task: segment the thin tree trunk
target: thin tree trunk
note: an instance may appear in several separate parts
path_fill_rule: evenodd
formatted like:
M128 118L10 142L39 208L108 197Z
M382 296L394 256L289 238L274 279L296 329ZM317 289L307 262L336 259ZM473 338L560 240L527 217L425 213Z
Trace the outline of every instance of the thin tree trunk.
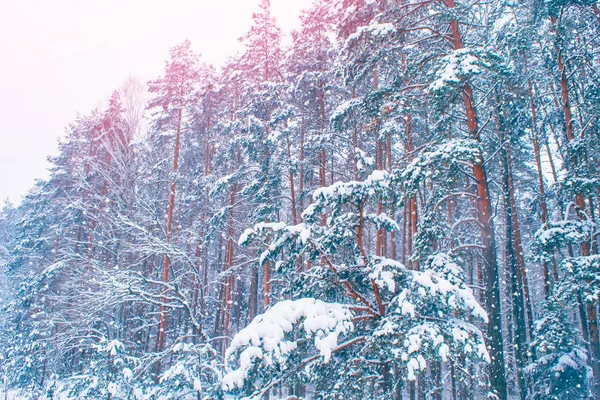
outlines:
M511 149L510 144L507 140L505 149L507 167L508 187L508 195L512 211L511 215L512 231L514 242L514 250L517 264L520 283L523 293L525 310L527 314L527 332L531 333L533 329L533 322L534 320L532 304L530 296L526 265L525 264L524 252L522 244L521 234L515 197L515 192L513 180Z
M417 199L415 194L407 199L408 204L407 211L408 220L407 233L407 242L406 246L407 250L407 257L406 261L410 269L418 270L419 266L417 261L411 261L410 259L413 255L413 241L417 231L418 218ZM412 137L412 118L410 113L407 113L405 117L405 128L407 144L408 159L411 160L413 156L412 153L414 149Z
M500 400L508 399L505 369L502 333L502 323L500 289L500 284L495 241L495 236L491 201L486 172L481 153L473 164L473 172L477 187L477 199L478 221L481 227L481 232L486 275L486 308L489 316L488 331L488 346L491 359L490 372L491 389ZM479 130L472 89L469 83L465 83L463 90L463 99L467 120L469 136L473 139L479 141ZM461 33L459 29L458 21L454 19L450 22L455 50L463 49ZM446 0L449 9L454 9L454 0Z
M508 143L504 134L501 122L498 122L502 145L502 154L504 202L506 217L505 229L506 235L506 260L510 266L509 275L514 322L515 322L513 339L515 352L516 366L517 387L519 392L520 398L524 400L527 394L525 378L523 373L524 368L527 364L527 356L526 352L527 344L527 332L525 320L525 309L523 300L524 288L520 279L520 267L517 253L522 250L519 248L520 244L517 239L514 225L515 215L514 201L512 193L508 148Z
M530 103L530 108L532 120L532 138L534 147L534 151L538 176L538 184L541 214L542 224L548 224L548 213L546 199L542 165L540 148L536 108L534 99L533 86L530 77L528 80L528 91ZM550 293L550 276L548 262L542 261L544 285L544 298L548 297Z
M403 265L407 265L407 261L408 245L407 246L408 238L408 221L409 205L407 201L406 201L403 208L403 220L402 243L402 253L401 262Z
M430 375L430 379L432 387L429 391L431 400L442 400L442 396L444 389L442 382L442 363L437 360L433 360L431 363Z
M301 211L299 217L299 221L302 222L302 213L304 209L304 198L303 200L304 192L304 185L305 175L304 171L305 151L305 124L304 117L303 115L301 124L300 141L300 147L299 170L299 203Z
M391 259L396 260L397 256L396 241L396 231L392 230L390 234L390 255ZM387 139L387 154L388 168L388 172L391 173L392 169L392 149L391 134L388 134ZM390 219L395 220L395 202L394 200L390 210Z
M174 209L176 190L176 177L178 170L181 136L182 107L178 112L178 118L173 167L173 179L170 185L170 190L169 203L167 211L167 218L166 235L167 243L171 242ZM166 300L165 294L165 289L163 289L163 295L161 302L156 347L156 352L161 352L164 348L165 342L166 322L166 308L165 304ZM169 279L169 257L167 253L164 259L162 281L166 284ZM160 368L158 361L155 365L155 372L159 372Z
M411 269L418 270L419 268L417 262L412 262L411 258L413 254L413 239L416 232L417 220L417 207L416 196L413 195L406 200L405 208L406 244L406 257L405 264ZM405 117L405 128L407 144L407 151L409 155L409 161L412 157L413 148L412 135L412 131L411 116L408 112ZM410 400L415 400L417 397L417 384L415 381L411 381L408 386Z
M376 234L376 256L380 257L384 255L383 253L383 249L384 233L382 228L378 228ZM381 171L383 168L383 146L381 140L377 139L377 169ZM380 198L377 205L377 215L381 215L383 211L383 204ZM377 132L374 133L377 134Z
M230 212L227 233L228 236L226 246L225 261L223 270L226 274L233 266L234 260L234 223L235 221L234 208L237 192L237 183L233 183L230 194ZM228 335L231 313L230 309L232 304L232 294L234 282L233 275L228 275L225 279L225 283L223 287L223 295L222 299L223 303L223 326L222 326L224 335Z
M381 171L384 170L384 158L383 143L379 135L378 126L379 128L379 121L377 117L373 120L373 127L374 129L373 134L376 136L377 150L376 158L377 162L377 170ZM376 257L384 256L384 229L378 227L376 234ZM373 70L373 84L374 90L378 90L379 82L378 72L375 66ZM383 206L382 199L379 199L377 207L377 215L381 215L383 211Z
M352 144L353 148L352 153L354 157L353 164L354 180L358 181L358 170L357 151L358 141L357 143L358 137L358 131L355 111L353 111L353 121ZM352 87L352 99L355 99L355 89L356 88Z
M322 127L322 134L325 135L327 126L326 116L325 99L325 94L324 89L322 84L320 84L320 94L319 98L320 104L321 122ZM325 150L326 149L322 148L320 154L320 168L319 170L320 184L321 188L326 186L326 155ZM326 215L322 213L321 220L321 225L324 226L326 225Z
M257 315L258 311L258 284L259 276L258 271L255 267L251 267L251 280L250 293L250 297L249 304L250 302L249 311L250 321Z
M295 181L294 174L290 168L289 175L290 186L291 204L291 210L293 225L298 224L297 211L297 205L295 187ZM291 161L290 141L288 136L286 139L288 157Z
M264 282L264 306L265 310L269 307L270 303L271 282L270 281L270 264L267 260L264 264L264 270L263 274L264 278L263 284Z

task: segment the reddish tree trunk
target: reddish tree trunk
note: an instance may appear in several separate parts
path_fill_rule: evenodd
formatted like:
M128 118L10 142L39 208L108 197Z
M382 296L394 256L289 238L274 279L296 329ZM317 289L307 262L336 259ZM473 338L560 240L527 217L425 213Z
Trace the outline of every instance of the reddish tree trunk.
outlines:
M502 337L502 322L499 277L495 241L494 225L492 215L492 208L486 172L481 153L478 158L473 164L473 173L476 181L477 191L477 216L481 229L483 259L485 264L486 308L489 316L488 331L488 346L491 359L490 372L491 389L500 400L508 399L504 359L504 353ZM463 101L465 108L469 135L473 139L479 141L479 130L472 89L469 83L465 83L463 90ZM450 24L453 38L454 49L458 50L463 48L463 43L457 20L451 20ZM446 0L448 8L454 8L454 0Z
M407 214L408 218L407 235L407 262L409 267L418 271L419 266L417 261L411 261L410 258L413 254L413 240L417 232L418 216L417 199L415 195L414 195L407 199ZM407 151L409 154L409 160L412 159L412 153L414 149L412 138L412 118L410 113L407 113L405 117L405 123L407 146Z
M228 236L226 247L225 261L224 266L224 272L228 272L233 267L234 259L234 223L235 221L234 208L237 192L237 183L233 183L230 195L230 213L227 232ZM230 312L232 301L232 294L234 282L233 276L227 276L225 279L225 284L223 288L223 331L226 336L229 332L230 316L231 312Z
M178 171L179 155L180 151L181 133L182 109L180 108L178 112L178 118L177 129L173 162L173 179L170 185L169 198L167 213L166 239L169 244L171 240L176 190L176 175ZM163 296L161 300L161 304L157 337L156 346L156 351L161 352L164 348L165 340L166 322L165 290L163 290ZM169 257L167 253L164 257L162 282L167 283L169 279Z
M353 123L352 142L353 150L352 148L352 153L354 157L353 162L354 180L358 180L358 164L356 156L357 156L357 152L356 151L358 144L357 139L358 141L358 132L355 112L353 112ZM352 99L355 99L355 89L353 86L352 91Z
M290 187L291 202L291 206L292 220L294 225L298 224L297 215L296 193L295 190L295 180L293 172L290 169L289 173ZM290 142L289 137L286 138L286 139L288 157L291 161L291 157Z
M325 135L326 131L327 123L326 118L325 99L325 95L322 83L320 85L320 94L319 98L320 102L321 122L322 126L322 134ZM319 172L320 180L320 186L325 188L326 184L326 155L325 150L326 149L322 148L320 154L320 168ZM324 226L326 225L326 217L324 213L321 217L321 225Z
M304 209L303 202L304 184L305 176L304 171L305 149L304 150L305 142L305 124L304 117L302 117L300 137L300 145L299 168L299 203L301 212L299 216L299 221L302 222L302 212Z
M379 228L376 233L376 256L383 256L383 249L384 233L383 229ZM383 148L381 140L377 139L377 170L383 170ZM383 211L383 206L382 201L383 200L379 199L377 207L377 215L381 215Z
M396 232L393 230L390 234L390 257L395 261L397 257L396 242ZM392 172L392 166L391 133L387 137L387 150L388 168L388 172ZM393 204L390 211L390 218L395 221L395 208Z
M264 263L264 306L266 310L269 307L270 303L270 293L271 289L270 276L270 264L268 261Z
M532 136L538 176L538 185L540 196L540 203L542 224L546 224L548 221L548 215L543 174L539 141L539 136L537 126L537 116L532 87L531 79L528 79L528 87L532 120ZM548 263L543 261L544 291L545 298L547 298L550 292L550 277Z

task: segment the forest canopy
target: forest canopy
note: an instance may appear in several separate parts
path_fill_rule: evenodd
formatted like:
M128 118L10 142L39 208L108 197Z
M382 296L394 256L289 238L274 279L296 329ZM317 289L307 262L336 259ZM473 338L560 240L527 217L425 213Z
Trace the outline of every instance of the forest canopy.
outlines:
M245 49L218 68L204 62L188 40L172 47L162 75L144 85L131 79L98 108L76 118L66 129L47 179L38 181L18 207L6 202L0 214L0 377L8 392L28 398L144 399L502 399L600 399L600 355L598 311L600 284L600 14L596 0L470 2L459 0L317 0L300 14L301 26L286 42L266 0L261 0L241 41Z

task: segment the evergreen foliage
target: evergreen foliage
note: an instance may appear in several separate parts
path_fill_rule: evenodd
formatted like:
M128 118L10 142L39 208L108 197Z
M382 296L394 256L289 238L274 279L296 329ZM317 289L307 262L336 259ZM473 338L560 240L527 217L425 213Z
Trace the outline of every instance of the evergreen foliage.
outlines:
M66 128L47 180L37 182L18 206L5 202L0 214L0 377L7 387L31 398L148 399L219 399L252 398L359 399L585 399L600 398L600 357L598 306L600 299L600 58L600 15L595 0L505 2L346 0L317 0L300 15L301 27L287 44L266 0L261 1L241 42L245 49L220 68L205 64L188 40L172 48L163 75L147 84L148 99L142 107L131 88L114 93L103 106L79 116Z

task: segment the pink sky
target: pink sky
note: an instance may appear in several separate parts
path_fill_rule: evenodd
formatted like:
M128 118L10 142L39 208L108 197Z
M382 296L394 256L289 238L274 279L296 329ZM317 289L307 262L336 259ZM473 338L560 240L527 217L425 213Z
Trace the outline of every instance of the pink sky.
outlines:
M145 81L160 75L170 47L188 38L196 51L202 53L205 61L218 65L239 49L238 39L250 26L252 11L256 10L259 0L46 0L0 0L2 4L0 22L0 202L9 196L12 202L19 202L21 197L34 183L34 179L47 177L47 156L56 152L57 139L63 132L66 125L74 119L77 112L86 113L101 103L131 74ZM271 0L273 12L284 32L297 28L299 11L310 4L311 0Z

